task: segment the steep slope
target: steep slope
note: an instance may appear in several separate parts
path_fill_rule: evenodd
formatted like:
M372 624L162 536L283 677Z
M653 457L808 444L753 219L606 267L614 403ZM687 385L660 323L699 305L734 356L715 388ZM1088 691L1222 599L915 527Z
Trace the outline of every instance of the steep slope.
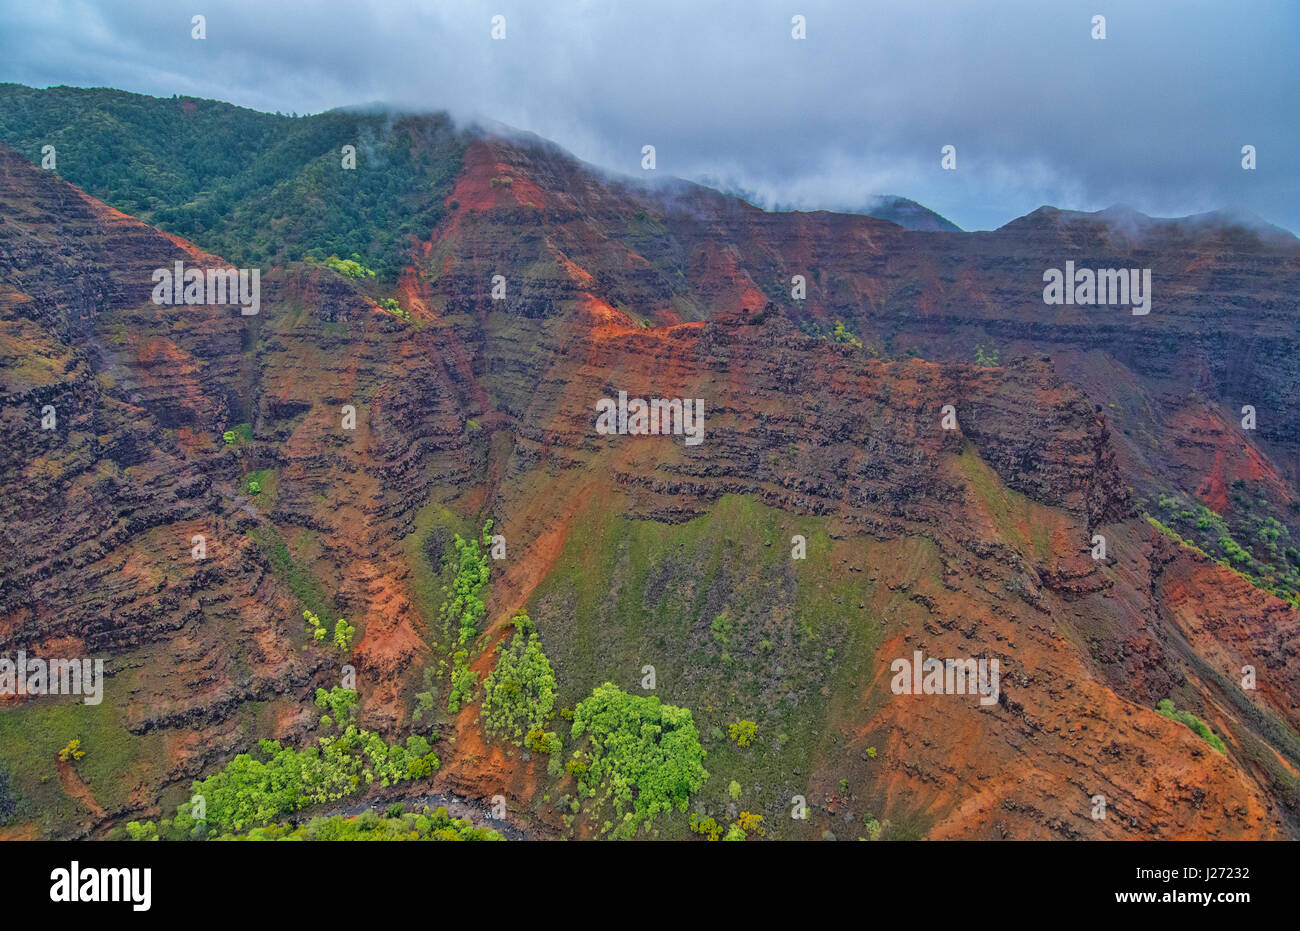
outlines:
M181 97L161 99L106 89L59 87L42 90L0 83L0 139L40 165L49 151L61 175L104 201L241 265L280 264L307 257L366 255L372 266L393 277L410 248L410 235L439 221L446 189L459 168L461 140L445 114L403 115L381 110L336 110L304 117L263 113L215 101Z
M4 650L108 657L106 699L99 707L27 701L9 715L5 759L24 813L59 833L90 828L63 799L52 800L42 777L59 746L79 734L100 772L91 785L111 817L153 805L163 787L182 788L220 759L248 746L245 735L301 736L309 723L312 690L339 683L339 658L303 645L301 609L337 610L373 629L352 658L368 692L399 689L401 677L381 674L410 659L419 640L373 537L402 517L373 506L374 484L385 474L390 500L405 501L400 473L415 461L451 477L464 476L462 404L441 365L421 361L441 353L400 347L402 322L380 311L335 274L309 268L263 279L262 310L256 317L220 305L156 306L151 301L154 268L224 266L220 260L117 213L4 150L0 247L4 277L5 378L6 530L3 600ZM349 434L338 430L342 403L386 413ZM421 390L418 409L385 392L398 383ZM257 423L247 440L227 446L221 432L242 423ZM310 300L309 341L294 331ZM46 404L58 414L55 430L40 429ZM194 535L203 535L206 557L193 558ZM321 511L316 486L330 490L330 505ZM329 448L355 443L360 449L339 456ZM249 495L251 477L267 487L260 496ZM358 476L357 460L372 470Z
M631 561L590 582L581 577L620 549L605 542L609 533L620 533L582 512L582 503L598 497L602 510L622 511L630 516L675 522L714 513L707 505L717 494L739 494L773 505L788 513L853 515L877 533L910 537L934 532L936 524L949 533L985 524L986 537L967 530L961 543L976 555L966 557L961 571L944 570L943 577L990 573L990 538L1014 552L999 584L981 593L966 591L935 611L981 618L975 630L987 625L986 616L1006 613L998 603L1010 593L1023 593L1061 627L1058 635L1072 642L1070 649L1099 653L1084 662L1100 664L1092 673L1121 694L1110 698L1149 706L1185 683L1184 659L1166 644L1172 638L1142 583L1126 577L1121 605L1111 604L1117 582L1086 557L1091 531L1129 514L1122 482L1116 476L1111 433L1090 405L1080 405L1072 416L1101 430L1098 436L1081 440L1075 451L1051 445L1063 436L1063 422L1043 413L1064 402L1039 396L1022 412L1003 394L986 402L978 397L978 386L986 370L970 366L946 368L919 362L885 364L863 360L859 365L880 366L882 383L846 382L820 357L838 358L841 353L794 332L778 314L760 326L741 326L745 309L759 310L761 296L744 275L700 273L700 289L711 289L701 302L715 308L717 324L679 325L639 332L630 317L620 320L613 301L654 308L653 301L671 299L671 286L655 291L668 276L654 274L657 262L643 263L636 248L650 239L634 241L636 221L653 222L652 215L637 218L637 200L621 215L611 210L609 188L570 183L552 161L539 165L538 150L486 143L469 147L465 173L452 196L459 199L460 211L449 226L436 232L429 249L430 266L442 273L421 297L425 306L446 308L448 319L470 339L483 328L515 328L512 316L543 320L538 326L563 334L562 338L534 342L526 359L544 359L546 368L576 356L587 364L596 383L586 392L572 392L572 370L556 388L521 373L515 380L507 373L521 364L513 349L475 363L492 374L494 390L519 422L545 426L537 431L535 456L528 456L519 467L572 467L579 459L578 449L590 442L590 410L581 414L581 399L607 395L617 387L631 393L716 397L714 417L723 423L722 449L703 455L678 446L657 446L632 459L630 468L616 463L604 468L622 488L613 499L599 498L600 479L587 483L564 483L580 489L577 499L554 497L555 481L531 492L547 499L524 510L530 517L523 536L544 538L551 529L576 541L558 555L549 541L546 556L555 560L560 574L543 583L527 605L543 631L566 631L551 641L561 671L572 669L585 681L606 676L632 685L636 672L656 649L644 640L649 631L678 630L686 638L693 627L703 642L672 648L671 655L695 657L709 645L708 619L727 611L729 598L740 599L740 591L704 596L712 587L687 585L687 591L700 592L674 612L618 597L616 611L607 594L584 602L582 592L623 592L622 573L645 563L672 565L656 573L660 585L672 586L691 574L688 567L647 543ZM940 435L934 426L945 397L957 405L963 434L974 440L980 459L998 468L995 479L979 469L971 476L964 467L958 475L991 502L991 515L982 521L970 513L950 522L957 491L941 484L946 473L935 460L913 459L914 471L901 465ZM954 830L998 828L1016 836L1040 831L1051 818L1041 797L1021 803L1011 793L1036 785L1059 807L1074 789L1046 788L1064 777L1049 766L1033 778L1004 785L992 796L1004 809L1000 821L988 812L982 821L956 821ZM1167 780L1155 779L1140 790L1134 803L1145 810L1144 817L1133 816L1126 829L1188 837L1206 829L1194 819L1179 821L1149 799L1170 786ZM1049 531L1054 521L1047 513L1034 512L1010 523L1005 516L1007 485L1053 507L1072 507L1079 513L1073 530ZM1143 524L1128 523L1109 532L1125 542L1125 561L1134 560L1138 568L1121 573L1149 577L1152 571L1144 552L1162 539ZM998 371L1000 381L1014 377L1015 387L1004 392L1020 399L1054 377L1045 363L1029 361ZM1106 668L1128 653L1128 637L1155 652L1152 670L1135 686L1120 670ZM491 273L522 265L531 273L499 302L507 319L502 320L484 285ZM736 683L725 674L721 680L705 678L694 683L692 707L700 708L731 692ZM945 385L941 378L910 380L897 390L885 373L901 373L915 367L918 372L967 373L961 381ZM737 621L762 629L758 616L782 612L776 593L768 592L769 600L753 599L749 605L750 616ZM539 573L532 565L527 572L506 573L513 601L523 601ZM491 251L493 244L509 239L512 227L528 229L513 264ZM1088 836L1097 829L1080 807L1058 828L1070 836ZM797 756L779 754L768 764L789 775L800 768ZM782 398L798 398L797 414L761 389L775 377ZM751 551L737 559L733 569L750 583L758 583L744 567L749 559L760 563L762 554ZM751 423L756 436L745 444L758 452L731 463ZM764 663L760 643L774 639L755 634L746 654L753 661ZM624 343L637 346L632 356L646 360L648 371L621 360ZM1077 473L1034 474L1050 463L1057 468L1074 461ZM841 223L860 224L868 232L885 237L890 231L853 218L841 218ZM1026 807L1027 821L1005 818L1007 804ZM1094 713L1101 700L1091 695L1077 713L1084 718ZM1280 610L1293 619L1284 605L1266 598L1256 613ZM1025 555L1032 546L1049 559L1031 562L1032 570L1025 572ZM1132 750L1132 759L1150 763L1145 739ZM512 538L518 504L505 510L507 535ZM1118 707L1101 715L1106 722L1123 720L1129 714ZM1113 779L1111 786L1122 786L1139 777L1135 769ZM652 293L642 302L627 299L628 290L639 287ZM1277 711L1294 722L1293 699L1284 699ZM1253 803L1236 810L1258 829L1260 809L1245 817ZM1062 681L1079 681L1080 670L1055 671ZM742 360L759 360L760 373L736 368ZM599 277L586 271L589 261L611 271ZM707 352L706 361L698 367L689 364L692 353ZM571 417L575 421L567 431L556 425L556 417ZM1107 754L1121 754L1125 741L1105 745ZM872 679L886 666L872 653ZM843 422L836 417L840 392L846 407ZM587 348L592 333L600 339L601 350ZM604 300L581 297L583 289L595 290ZM828 710L824 704L815 714L823 727ZM955 744L945 744L935 758L957 750ZM992 779L1003 760L978 777ZM952 801L941 796L929 803L941 808ZM818 361L806 360L796 347L805 347ZM659 311L665 321L673 320L670 306ZM576 327L570 317L575 312L587 318ZM490 178L510 178L512 183L491 185ZM826 697L853 690L829 687ZM766 543L778 547L782 537L769 535ZM1286 784L1290 763L1276 777ZM778 805L768 811L769 820L780 816ZM677 497L666 505L660 500L666 492ZM875 423L869 410L890 419ZM532 211L533 221L523 224L525 211ZM597 225L608 236L601 238L591 229ZM710 752L724 753L724 745L714 745ZM635 620L625 619L624 611L641 616ZM989 427L990 421L1004 424L998 431ZM782 788L794 793L797 786L783 783ZM894 579L894 587L903 588L905 579ZM1129 790L1114 788L1112 792L1126 796ZM1286 688L1294 696L1295 682L1290 681ZM908 403L920 408L904 414ZM707 202L709 192L694 192ZM708 563L703 550L695 558ZM565 433L571 431L574 438L566 444ZM616 456L635 456L631 449ZM529 427L519 431L527 440ZM801 743L801 754L812 749ZM664 341L672 348L657 348Z
M606 679L634 691L653 665L660 697L695 712L713 774L692 804L700 814L763 813L769 837L882 836L891 837L1295 837L1300 687L1297 610L1160 532L1137 513L1148 487L1194 494L1209 470L1229 487L1248 462L1270 503L1295 499L1294 439L1276 420L1259 445L1210 415L1236 383L1236 338L1251 340L1262 415L1290 403L1296 248L1231 231L1115 244L1089 220L979 234L923 234L863 216L767 213L698 186L607 180L542 142L478 136L467 141L459 173L395 282L359 283L310 264L263 268L260 314L223 306L158 307L150 302L153 269L224 262L117 213L0 147L0 256L5 364L6 538L0 648L107 654L114 721L71 702L24 700L4 712L0 756L19 802L11 829L64 836L172 807L197 777L260 737L303 738L312 689L338 683L344 659L355 665L367 724L397 735L411 725L417 692L432 692L444 766L435 784L480 798L506 794L511 811L543 833L601 833L569 810L574 778L481 733L478 702L446 712L454 645L439 614L447 538L493 518L507 555L493 564L487 620L466 659L482 676L514 610L526 607L555 666L561 706L570 707ZM1136 319L1114 308L1044 315L1040 272L1077 252L1125 266L1147 262L1169 276L1169 302ZM705 438L597 435L594 403L619 395L704 399ZM999 658L999 696L894 694L890 664L917 651L937 658ZM43 781L54 749L80 732L104 768L85 780L96 808ZM1172 349L1138 328L1153 320L1179 337L1201 327L1197 351L1222 358L1193 393ZM299 618L304 606L358 625L349 657L308 644ZM1226 738L1227 754L1152 709L1170 696ZM971 365L974 337L995 340L1007 365ZM877 351L819 338L838 318ZM738 747L726 730L741 719L757 723L756 743ZM655 822L656 836L690 836L684 814ZM194 562L189 541L206 529L210 558ZM60 410L60 429L40 431L40 408ZM1257 668L1258 691L1238 687L1242 665ZM807 276L807 300L789 299L794 274ZM810 819L790 818L793 796L807 798ZM1095 534L1107 537L1107 558L1091 558ZM1224 316L1225 304L1251 305L1253 316ZM1109 816L1095 820L1093 795L1106 796Z

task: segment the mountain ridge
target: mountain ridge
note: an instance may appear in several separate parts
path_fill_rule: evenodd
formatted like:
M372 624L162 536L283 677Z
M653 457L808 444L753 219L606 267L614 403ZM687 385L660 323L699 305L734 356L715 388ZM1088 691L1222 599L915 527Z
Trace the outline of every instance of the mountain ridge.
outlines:
M1158 230L1135 252L1094 223L935 236L860 215L768 213L703 187L645 188L507 139L470 139L390 283L293 260L266 266L260 315L215 305L161 308L151 302L153 268L231 262L117 212L0 145L0 349L5 357L6 553L0 602L0 650L86 648L110 655L110 721L21 701L0 732L20 816L7 830L107 836L129 819L168 813L198 779L248 747L248 733L290 741L311 739L313 689L337 684L340 659L302 636L303 607L356 623L355 664L366 726L400 736L432 690L444 764L433 785L480 799L502 794L547 836L599 836L601 826L554 803L575 780L485 735L477 701L445 710L455 647L440 626L438 587L451 532L472 536L489 516L507 541L468 660L476 677L489 671L516 609L527 609L555 666L559 706L570 708L607 678L631 691L652 664L665 700L694 710L713 775L693 804L722 817L733 778L776 837L855 836L874 815L893 837L1296 837L1297 796L1300 623L1284 573L1259 532L1272 520L1296 540L1295 326L1300 253L1289 243ZM1149 261L1164 286L1149 318L1043 309L1041 269L1071 256L1124 266ZM594 401L619 392L707 398L706 444L691 449L668 437L600 437L590 428ZM1002 656L1008 669L997 704L892 693L889 661L920 650L935 657ZM85 780L102 817L41 779L42 746L82 732L97 767ZM1194 529L1204 501L1253 562L1205 551ZM1227 755L1153 709L1171 696L1227 739ZM1244 384L1262 413L1256 436L1237 430L1232 402ZM739 719L757 721L758 744L744 749L724 735ZM685 814L658 820L662 836L691 837ZM1263 670L1255 696L1234 684L1244 664ZM42 405L53 404L67 433L39 431ZM208 536L212 562L188 558L194 533ZM788 817L794 794L810 801L807 824ZM810 557L789 559L793 534L805 536ZM1090 811L1099 792L1115 814L1099 822ZM356 432L339 426L342 406L356 408ZM790 297L792 275L806 277L807 297Z
M200 108L225 115L237 114L243 119L238 136L226 132L223 138L238 139L240 144L227 147L239 160L253 161L252 152L265 145L271 125L300 123L325 123L342 118L378 121L377 126L405 120L451 125L446 111L424 111L377 102L339 107L316 114L297 116L271 114L219 101L192 97L159 98L106 88L51 87L44 89L0 83L0 100L11 113L32 113L25 124L12 115L6 121L0 109L0 139L20 146L32 162L40 161L40 144L57 142L72 126L60 124L55 114L39 112L45 101L58 97L49 107L77 103L76 119L103 106L95 95L104 94L137 110L143 106L176 104L178 108ZM820 212L858 214L886 220L915 231L966 232L945 217L902 195L874 195L868 205L847 208L774 205L768 212ZM1226 207L1205 213L1173 218L1157 218L1124 208L1140 225L1223 220L1225 225L1237 225L1275 235L1294 235L1240 208ZM498 138L505 142L530 140L550 146L557 155L579 161L559 145L533 133L491 121L471 120L457 131L463 142L475 138ZM651 186L698 185L754 204L754 196L722 186L681 179L652 179L644 172L641 179ZM1047 206L1005 223L999 230L1026 220L1044 209L1072 217L1109 219L1117 207L1091 213ZM103 178L76 170L71 179L101 198L110 193ZM114 206L139 212L138 195L132 194ZM637 183L637 174L613 175L631 184ZM580 161L589 171L608 176L607 171ZM134 135L143 135L139 119L131 122ZM168 206L174 209L184 206L184 201L175 198ZM182 197L197 191L190 187L177 192ZM173 232L194 234L195 230L176 227ZM210 135L221 133L219 125L205 132ZM356 143L357 126L348 129ZM345 245L333 250L344 254ZM257 128L248 132L249 121ZM210 211L203 219L212 222ZM348 136L336 133L339 140Z

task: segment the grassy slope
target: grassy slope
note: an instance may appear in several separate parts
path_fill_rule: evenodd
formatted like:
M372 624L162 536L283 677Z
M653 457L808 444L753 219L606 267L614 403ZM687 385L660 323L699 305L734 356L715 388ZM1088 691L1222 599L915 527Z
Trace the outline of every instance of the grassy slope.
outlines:
M851 715L860 721L864 689L877 675L875 651L881 636L878 593L861 568L875 544L866 538L834 539L825 519L790 516L748 498L726 497L706 516L678 525L626 520L594 505L578 518L555 570L541 586L529 606L557 675L560 706L571 707L605 679L639 693L643 665L655 666L658 697L693 710L706 750L710 778L691 807L727 821L732 779L743 787L735 809L763 812L770 836L804 836L806 823L789 819L789 798L795 794L813 795L807 780L816 762L832 754L836 722ZM728 726L741 720L755 720L759 730L753 746L740 748L726 736ZM662 837L687 836L687 817L659 818L653 825ZM808 538L808 559L792 561L790 537L797 532Z
M103 702L94 706L72 697L34 699L6 709L0 716L0 759L10 779L10 790L17 802L14 822L36 824L39 836L66 833L89 820L87 808L64 792L58 774L57 753L73 738L79 739L86 755L74 768L99 806L110 811L126 804L132 791L142 785L156 785L165 775L168 762L162 733L137 736L128 732L123 714L130 673L105 678Z

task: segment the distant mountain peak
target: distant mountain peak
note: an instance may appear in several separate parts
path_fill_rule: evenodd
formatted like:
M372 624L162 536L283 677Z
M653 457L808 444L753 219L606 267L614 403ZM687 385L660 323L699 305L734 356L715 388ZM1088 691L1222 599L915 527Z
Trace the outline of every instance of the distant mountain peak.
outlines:
M911 199L900 195L875 195L865 206L845 211L893 222L909 230L924 231L963 232L962 228L938 213Z
M1288 230L1270 223L1246 208L1234 206L1178 217L1157 217L1146 214L1126 204L1116 204L1097 211L1082 211L1062 209L1049 205L1044 205L1025 215L1002 225L1001 230L1056 228L1079 224L1101 224L1130 235L1146 234L1152 232L1176 232L1191 235L1233 231L1246 232L1267 240L1296 240L1296 236Z

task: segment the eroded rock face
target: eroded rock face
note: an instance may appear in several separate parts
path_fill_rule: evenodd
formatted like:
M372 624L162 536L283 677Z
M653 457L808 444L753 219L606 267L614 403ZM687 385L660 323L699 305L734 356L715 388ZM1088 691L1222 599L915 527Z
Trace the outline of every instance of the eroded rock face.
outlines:
M845 607L845 639L869 612L881 625L871 672L832 697L831 681L795 682L751 643L759 695L794 695L821 733L809 758L767 800L773 824L796 788L833 814L841 775L869 788L879 817L915 821L931 837L1273 837L1298 831L1287 769L1300 761L1281 733L1300 724L1293 658L1297 611L1163 538L1137 516L1133 490L1224 485L1249 470L1285 501L1295 496L1297 436L1278 418L1244 441L1219 409L1245 390L1263 411L1296 407L1295 244L1159 228L1132 242L1108 226L1040 211L993 234L915 233L860 215L770 214L692 185L650 189L606 181L548 147L482 139L469 146L446 220L428 234L398 286L410 323L376 309L350 281L319 268L262 269L262 312L220 306L160 307L150 301L152 270L177 262L218 268L225 262L117 213L0 147L0 348L4 363L0 650L73 648L107 656L124 728L138 740L157 738L125 801L91 820L95 829L157 810L162 792L204 774L258 737L303 738L313 688L338 683L339 657L304 644L301 567L359 634L352 657L370 726L398 733L432 652L434 618L415 590L427 553L410 545L436 506L476 521L493 514L511 557L493 572L490 645L515 609L528 606L562 675L577 669L564 600L543 590L567 558L585 507L673 526L709 516L726 496L745 496L790 516L822 519L870 580L871 601ZM502 791L558 831L543 766L485 743L472 706L447 723L459 739L443 746L445 785L487 798ZM1077 253L1151 269L1159 285L1151 315L1041 305L1041 271ZM935 656L1001 656L1005 671L998 704L928 702L889 693L889 661L918 649ZM619 395L703 399L705 440L597 435L595 403ZM1226 757L1150 707L1169 695L1201 696L1214 731L1231 737ZM1272 671L1253 706L1232 692L1233 670L1250 663ZM794 574L769 588L773 632L795 612ZM859 350L808 334L839 319L869 344ZM1004 366L970 364L978 340L997 342ZM665 562L660 587L697 584L685 566ZM682 659L708 640L708 617L680 646ZM1092 795L1106 795L1113 816L1098 823L1088 812ZM807 301L788 300L791 275L807 276ZM244 422L252 438L227 446L221 432ZM1110 557L1091 558L1096 533L1109 538ZM266 472L266 491L250 495L246 476ZM58 412L57 430L39 429L45 404ZM505 276L505 300L491 299L492 276ZM206 537L207 558L191 558L194 535Z

